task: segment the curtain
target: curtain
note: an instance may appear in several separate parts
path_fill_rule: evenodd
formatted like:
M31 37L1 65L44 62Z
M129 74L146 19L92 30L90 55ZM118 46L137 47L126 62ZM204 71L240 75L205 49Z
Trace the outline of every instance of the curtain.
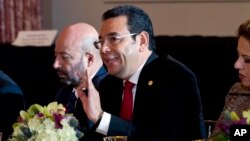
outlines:
M42 28L42 24L41 5L41 0L0 0L0 43L8 43L12 42L16 38L17 34L20 30L38 30Z

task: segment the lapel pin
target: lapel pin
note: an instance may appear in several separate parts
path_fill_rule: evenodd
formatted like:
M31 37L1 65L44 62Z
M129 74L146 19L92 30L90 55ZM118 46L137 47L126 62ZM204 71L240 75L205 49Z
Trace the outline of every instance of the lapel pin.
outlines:
M149 81L148 82L149 87L150 86L153 85L153 81L151 80Z

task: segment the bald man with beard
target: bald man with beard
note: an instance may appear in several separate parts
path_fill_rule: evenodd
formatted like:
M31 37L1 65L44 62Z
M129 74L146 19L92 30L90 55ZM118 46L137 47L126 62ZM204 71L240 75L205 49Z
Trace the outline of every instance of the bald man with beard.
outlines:
M94 124L88 119L82 106L82 104L78 97L78 95L75 90L82 82L80 76L85 75L87 66L90 71L91 78L93 83L97 90L100 82L106 75L107 73L103 65L99 52L100 51L94 47L94 42L98 40L98 33L94 27L86 23L75 23L77 24L70 25L64 28L59 34L56 40L55 49L54 51L55 55L55 60L53 66L57 71L58 76L63 84L62 88L59 91L55 100L64 105L67 113L73 113L75 117L79 120L80 126L80 130L85 133L85 139L87 136L87 132L91 129Z

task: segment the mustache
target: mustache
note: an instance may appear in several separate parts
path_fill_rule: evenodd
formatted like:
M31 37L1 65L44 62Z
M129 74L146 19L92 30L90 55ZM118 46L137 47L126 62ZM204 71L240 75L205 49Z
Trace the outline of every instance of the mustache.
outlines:
M66 75L67 73L67 72L61 69L56 69L56 71L58 74L62 74Z

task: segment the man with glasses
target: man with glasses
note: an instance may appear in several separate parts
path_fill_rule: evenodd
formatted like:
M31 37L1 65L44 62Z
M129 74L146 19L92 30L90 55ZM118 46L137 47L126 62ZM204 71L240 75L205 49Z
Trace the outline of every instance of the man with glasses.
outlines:
M95 132L108 136L118 136L116 135L128 136L128 141L188 141L205 138L205 127L203 117L199 91L197 84L195 75L184 65L170 56L160 57L154 53L155 47L155 43L153 29L151 21L148 15L139 7L125 5L116 7L105 12L102 17L103 21L100 29L99 41L95 42L96 48L100 49L100 54L109 74L102 81L99 88L99 94L94 88L92 83L89 78L89 75L80 78L88 82L87 91L83 91L81 86L77 89L84 108L89 119L94 122L96 127Z

